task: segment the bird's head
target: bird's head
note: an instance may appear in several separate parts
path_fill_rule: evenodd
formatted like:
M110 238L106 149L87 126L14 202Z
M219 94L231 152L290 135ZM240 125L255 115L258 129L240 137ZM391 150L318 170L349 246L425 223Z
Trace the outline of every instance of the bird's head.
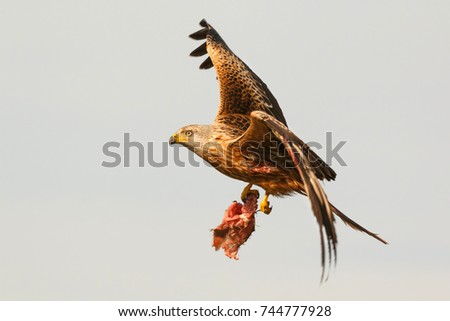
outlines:
M176 144L180 144L184 146L193 151L199 147L203 146L204 144L208 142L211 135L211 126L207 125L189 125L181 128L174 134L170 137L169 142L170 145Z

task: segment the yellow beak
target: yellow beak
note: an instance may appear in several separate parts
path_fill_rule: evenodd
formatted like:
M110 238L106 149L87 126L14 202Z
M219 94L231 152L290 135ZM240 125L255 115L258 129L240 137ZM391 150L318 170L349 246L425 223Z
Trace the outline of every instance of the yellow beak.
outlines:
M188 136L187 136L183 134L174 134L170 137L169 142L170 145L178 143L188 142Z

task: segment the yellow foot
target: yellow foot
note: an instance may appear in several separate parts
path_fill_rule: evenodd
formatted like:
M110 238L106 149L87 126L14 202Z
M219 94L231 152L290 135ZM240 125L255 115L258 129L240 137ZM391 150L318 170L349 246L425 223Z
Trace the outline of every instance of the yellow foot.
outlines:
M259 198L259 194L258 190L252 189L251 190L252 184L248 184L244 189L241 194L241 199L244 203L246 201L247 197L249 194L253 194L256 195L257 198Z
M266 193L264 196L264 197L260 204L260 209L262 212L266 214L270 214L272 209L272 207L270 207L270 202L268 200L269 194Z

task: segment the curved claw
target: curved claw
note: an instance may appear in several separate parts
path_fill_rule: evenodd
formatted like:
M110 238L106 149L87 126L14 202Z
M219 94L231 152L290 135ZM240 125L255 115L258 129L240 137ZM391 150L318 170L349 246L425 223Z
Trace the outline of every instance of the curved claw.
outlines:
M261 211L266 214L270 214L272 209L271 205L270 207L270 202L268 200L269 194L265 194L263 200L261 201L260 208Z
M248 184L244 189L241 194L241 199L244 203L246 201L247 197L249 194L253 194L256 195L257 200L259 197L259 191L254 189L251 189L252 185L253 184Z

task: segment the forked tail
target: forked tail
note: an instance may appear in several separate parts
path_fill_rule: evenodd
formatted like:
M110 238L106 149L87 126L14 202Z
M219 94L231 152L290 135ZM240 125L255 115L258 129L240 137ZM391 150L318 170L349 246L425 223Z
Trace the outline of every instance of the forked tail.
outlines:
M345 215L330 203L320 183L320 179L329 179L334 180L336 174L328 167L324 165L318 169L311 161L310 157L311 153L309 147L287 128L286 125L263 111L253 111L251 114L251 123L250 128L255 132L255 128L259 128L258 134L262 128L266 128L266 132L271 131L280 141L284 146L295 166L300 177L297 192L308 197L315 217L319 226L321 249L321 260L322 270L321 281L324 280L326 265L327 265L326 252L328 252L328 265L330 265L333 257L336 263L337 236L335 228L335 215L342 219L344 223L355 229L363 232L386 244L388 243L376 234L366 229ZM321 158L314 154L316 160ZM319 164L325 164L322 160Z

